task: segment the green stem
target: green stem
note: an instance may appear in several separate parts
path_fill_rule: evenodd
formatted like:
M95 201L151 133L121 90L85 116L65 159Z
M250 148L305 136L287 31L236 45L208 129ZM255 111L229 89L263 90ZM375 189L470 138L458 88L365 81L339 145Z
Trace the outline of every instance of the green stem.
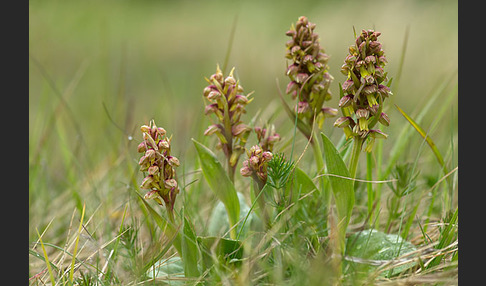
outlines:
M311 144L313 151L317 169L317 174L318 176L324 173L324 162L323 155L321 150L319 141L318 141L316 136L312 136ZM330 190L331 189L326 187L327 180L326 180L325 176L320 176L319 181L320 186L319 186L322 194L324 198L325 204L327 206L329 206L331 195Z
M269 229L270 227L270 219L267 208L266 207L265 198L263 192L263 190L265 186L265 182L264 182L254 174L253 172L252 177L254 184L254 189L253 187L255 199L258 203L262 217L265 227L265 228Z
M351 178L356 178L356 174L359 158L361 152L361 148L363 144L364 140L361 138L355 137L351 156L350 161L348 168L350 173Z
M373 165L372 154L371 152L367 152L366 156L367 160L367 181L368 179L367 188L368 201L367 204L368 208L369 224L371 225L373 222L373 206L375 199L375 195L373 191L373 187L371 182L373 178L372 169L373 171Z

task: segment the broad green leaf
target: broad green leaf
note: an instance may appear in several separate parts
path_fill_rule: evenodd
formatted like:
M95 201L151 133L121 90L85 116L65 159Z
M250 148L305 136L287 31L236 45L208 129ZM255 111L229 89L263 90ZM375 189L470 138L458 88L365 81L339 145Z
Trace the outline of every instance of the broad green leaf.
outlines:
M225 206L228 216L229 222L231 227L237 223L240 211L240 206L236 190L233 184L227 175L214 153L208 148L192 138L200 160L202 172L214 194L218 197ZM236 238L236 229L234 227L230 234L232 238Z
M240 261L243 256L243 247L241 241L237 240L227 239L219 237L197 237L197 241L202 253L203 261L203 271L204 271L213 265L214 261L218 261L223 264L231 263Z
M229 230L230 226L229 224L227 212L222 202L218 202L213 209L210 216L208 227L208 236L216 236L223 237ZM238 235L241 237L246 237L250 229L255 229L261 225L261 221L257 215L253 211L248 214L250 207L246 203L244 198L242 194L238 193L237 194L239 200L240 208L239 222L240 222L236 228L241 234ZM248 215L247 221L243 221L247 215ZM245 222L244 225L242 226L243 222Z
M196 241L196 236L193 230L192 224L184 214L183 235L181 240L182 252L182 257L184 264L184 272L186 277L198 277L200 274L198 268L198 264L199 252L198 247Z
M321 133L322 139L323 140L324 154L325 159L330 182L336 205L337 217L340 239L342 249L344 249L344 242L346 229L350 219L355 200L354 195L354 186L352 178L351 178L348 170L339 153L332 143L325 134Z
M313 191L315 191L312 196L318 196L319 192L313 190L317 190L316 186L312 180L303 170L298 167L295 167L294 172L293 180L291 180L292 184L287 184L286 191L287 195L292 194L292 202L296 202L300 197Z
M415 246L409 242L404 240L401 236L394 234L387 234L373 229L369 229L350 235L346 244L346 252L348 271L355 273L360 272L365 275L375 271L382 265L389 263L393 260L405 254L416 250ZM412 258L409 263L402 263L398 266L386 271L381 272L379 276L390 277L413 267L416 263Z
M156 278L163 279L167 279L170 285L185 285L185 282L179 278L184 278L184 267L181 258L176 256L168 259L162 259L156 263L146 271L147 276L152 279Z

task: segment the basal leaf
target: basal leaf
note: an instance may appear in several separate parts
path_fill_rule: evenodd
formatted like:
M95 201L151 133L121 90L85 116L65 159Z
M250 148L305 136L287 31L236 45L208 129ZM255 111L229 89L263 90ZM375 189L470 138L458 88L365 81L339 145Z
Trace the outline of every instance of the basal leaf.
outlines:
M228 215L229 223L232 228L238 220L240 211L240 206L236 190L233 184L227 175L214 153L208 148L194 139L192 139L196 148L200 161L202 171L208 184L214 193L221 201L225 205ZM236 238L236 230L234 227L230 233L232 238Z
M323 142L325 162L326 162L329 179L336 204L338 226L339 228L339 234L341 238L341 245L344 250L344 240L346 229L350 219L355 200L354 195L354 185L348 170L339 153L327 136L322 133L321 134Z
M401 236L394 234L388 234L372 229L368 229L351 235L347 240L346 255L348 262L350 266L349 270L355 272L361 272L365 274L376 271L379 266L384 265L405 254L416 250L415 246L409 242L404 240ZM387 271L380 272L380 276L389 277L404 271L417 264L412 258L410 263L401 263Z
M198 264L199 252L198 247L196 241L196 236L193 230L191 222L188 220L187 216L184 215L183 233L181 242L182 246L182 257L184 264L184 272L186 277L198 277L200 274L198 268Z

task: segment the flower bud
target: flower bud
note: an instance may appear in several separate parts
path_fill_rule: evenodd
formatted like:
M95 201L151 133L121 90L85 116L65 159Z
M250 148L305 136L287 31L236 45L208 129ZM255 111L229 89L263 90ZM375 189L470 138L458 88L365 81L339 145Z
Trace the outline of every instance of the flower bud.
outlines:
M169 189L173 189L177 188L178 185L176 180L174 179L169 179L164 181L164 186L165 188L171 190Z
M150 127L146 125L142 125L141 127L141 131L144 133L146 133L150 132L151 128Z
M168 158L168 162L170 166L174 167L178 167L180 166L180 162L179 162L178 158L177 158L173 156L169 156Z
M380 130L375 130L371 129L373 130L369 130L369 134L372 138L381 139L385 139L389 136L388 135L384 133Z
M388 115L386 113L382 112L380 116L379 121L380 123L386 126L389 126L390 122Z
M337 115L338 111L339 110L329 107L323 107L321 110L321 112L325 115L323 116L329 117L333 117Z
M150 189L152 188L153 178L150 174L149 176L145 177L140 186L140 188L145 189Z
M245 132L251 131L251 128L248 126L244 124L240 124L232 127L232 132L233 136L237 136Z
M352 104L354 96L353 94L349 94L344 96L340 99L338 106L342 108L345 107L350 106Z
M209 136L207 135L211 135L217 132L221 133L221 129L220 125L214 124L212 125L211 125L205 130L204 135Z
M351 80L346 80L342 85L342 90L346 93L351 93L354 89L354 84L353 80L349 79Z
M273 154L271 152L267 151L266 151L262 153L263 160L266 162L270 161L273 157Z
M252 172L250 168L248 167L243 167L240 169L240 173L241 175L246 177L251 176Z
M137 151L140 153L144 152L148 149L147 148L145 141L141 142L137 147Z
M352 121L354 123L352 118L350 117L339 117L339 119L338 117L334 123L334 126L341 128L343 128L350 125Z
M157 165L153 165L149 167L148 170L148 174L150 175L154 175L158 173L159 171L159 167Z
M359 118L368 118L369 114L369 111L367 109L361 108L359 109L355 112L355 113L358 119Z

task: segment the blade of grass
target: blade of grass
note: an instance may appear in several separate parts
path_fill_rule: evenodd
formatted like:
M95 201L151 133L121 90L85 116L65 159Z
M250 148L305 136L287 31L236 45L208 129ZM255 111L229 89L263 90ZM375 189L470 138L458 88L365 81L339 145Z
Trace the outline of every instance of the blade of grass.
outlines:
M55 281L52 270L51 265L51 264L49 261L48 256L43 243L42 238L37 229L36 227L36 231L40 241L44 256L44 259L46 263L48 269L49 277L50 275L51 284L54 285L56 284Z
M136 193L137 195L144 205L149 212L151 216L155 221L161 230L169 232L167 234L167 236L171 238L173 237L173 240L171 240L174 246L180 255L182 252L181 243L181 239L179 234L174 225L166 220L166 219L156 212L141 195L137 192Z
M80 222L78 229L78 234L77 232L76 240L73 253L70 271L69 274L69 281L71 285L73 282L73 278L74 270L75 260L77 253L79 241L79 237L81 233L83 225L84 216L85 212L85 204L83 204L83 205Z
M395 164L399 157L405 150L409 142L408 138L411 136L412 130L410 129L410 125L404 125L399 135L396 137L401 139L397 140L390 152L390 155L387 160L388 164L380 179L383 180L388 177ZM431 96L428 96L429 100L428 101L417 116L414 116L415 121L420 124L422 120L432 107L439 96L441 96L448 86L454 76L456 76L456 70L448 77L443 81Z
M395 106L397 109L405 118L415 129L426 141L429 146L433 152L437 160L443 169L444 173L445 174L449 173L447 166L446 166L442 156L440 152L431 138L410 116L397 105L395 103Z

